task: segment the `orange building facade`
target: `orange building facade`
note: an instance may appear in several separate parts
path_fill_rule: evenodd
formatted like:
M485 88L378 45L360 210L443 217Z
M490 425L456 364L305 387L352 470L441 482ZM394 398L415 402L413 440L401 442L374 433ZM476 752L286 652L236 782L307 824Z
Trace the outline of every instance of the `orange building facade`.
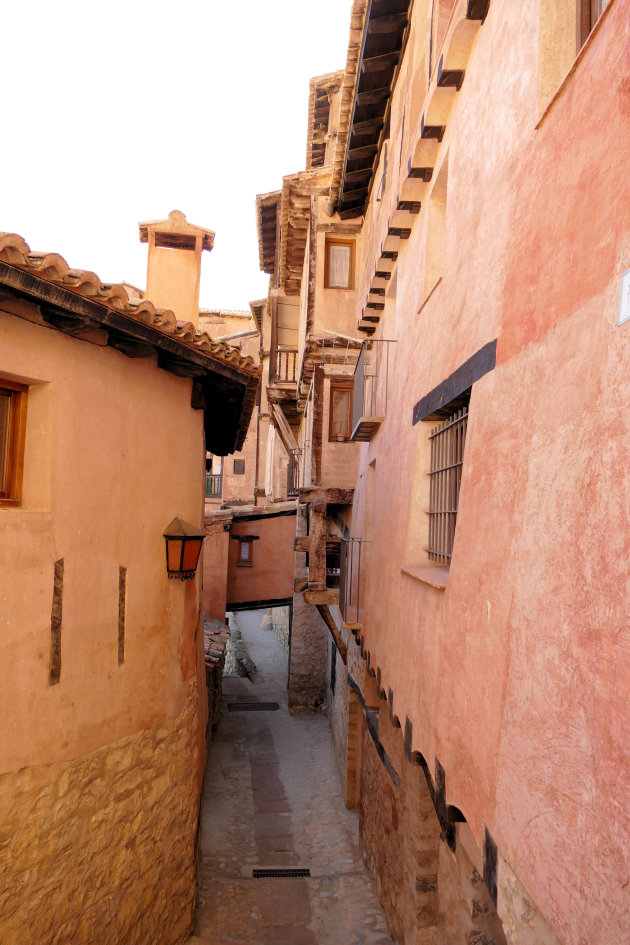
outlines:
M60 255L34 253L20 237L0 233L0 623L5 656L0 673L0 716L4 722L0 759L0 939L4 944L64 942L137 943L155 940L180 945L191 932L196 890L196 843L207 717L201 613L201 569L193 580L168 580L163 532L176 515L203 530L204 445L218 453L242 446L257 393L259 371L251 359L201 333L156 302L131 296L122 285L103 285L95 274L70 268ZM168 221L162 221L168 240L174 235Z
M269 394L274 449L295 472L288 483L301 504L294 583L305 617L324 629L314 665L330 714L347 803L359 808L363 846L395 936L405 944L467 941L595 945L626 940L630 932L630 820L629 607L625 569L630 536L626 496L630 446L623 414L628 400L630 230L626 212L630 41L628 0L595 5L567 2L355 0L346 70L311 82L307 169L284 179L282 190L257 198L261 267L270 273L271 344Z

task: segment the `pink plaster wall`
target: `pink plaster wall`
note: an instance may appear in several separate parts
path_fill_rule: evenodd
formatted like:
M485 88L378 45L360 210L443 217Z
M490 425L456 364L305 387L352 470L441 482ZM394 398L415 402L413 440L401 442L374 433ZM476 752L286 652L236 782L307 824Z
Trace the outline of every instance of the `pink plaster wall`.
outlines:
M484 824L561 942L570 945L604 945L629 939L630 897L628 886L630 748L628 596L630 461L630 390L627 379L630 326L616 328L621 274L630 267L629 183L622 170L630 161L628 66L630 62L628 2L614 2L558 100L538 130L537 3L512 4L495 0L475 43L441 149L450 159L444 279L423 309L426 227L422 213L398 259L396 319L399 341L388 417L370 444L362 448L354 511L354 535L365 534L368 463L376 460L363 633L385 689L393 688L395 713L413 722L414 744L433 768L436 755L446 770L447 802L462 809L481 847ZM447 590L443 593L402 573L401 566L423 562L423 547L408 548L409 522L426 514L413 500L418 439L427 432L412 423L413 404L492 338L498 338L497 368L473 387L456 539ZM412 64L422 64L420 23L417 17L392 109L392 140L399 148L403 106L407 108L403 157L418 134L416 94L422 83ZM396 165L387 196L368 210L362 243L368 279L380 238L384 209L396 196Z
M147 727L162 717L174 718L183 710L188 681L198 669L199 581L168 581L162 532L176 514L198 524L201 516L203 461L203 415L190 407L191 383L159 370L150 359L131 360L110 348L81 341L6 313L8 301L0 309L0 372L30 383L22 508L0 508L0 627L4 656L0 670L0 718L4 719L0 772L71 759ZM63 607L61 683L48 686L54 562L62 557L65 562ZM120 666L117 659L119 566L127 567L126 659ZM37 321L37 310L18 303L19 310Z
M231 527L228 555L227 601L230 603L291 598L293 594L294 542L296 531L296 517L291 515L247 521L234 521ZM254 543L252 567L238 567L237 560L239 542L233 537L239 534L261 536Z

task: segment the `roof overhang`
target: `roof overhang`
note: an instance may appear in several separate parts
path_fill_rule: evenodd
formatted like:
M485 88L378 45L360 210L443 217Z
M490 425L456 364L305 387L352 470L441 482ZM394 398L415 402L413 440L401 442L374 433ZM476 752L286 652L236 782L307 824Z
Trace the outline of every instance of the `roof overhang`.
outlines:
M262 272L272 275L275 268L276 254L277 216L278 207L281 197L281 190L256 196L257 227L259 250L259 266Z
M330 187L330 166L323 166L284 177L282 193L280 234L279 284L287 295L294 296L300 293L305 254L311 214L311 197L328 196Z
M98 332L99 341L131 358L156 358L157 367L177 376L191 378L193 382L191 405L196 409L203 409L207 449L222 456L242 448L255 403L262 368L226 344L214 341L205 332L197 333L190 323L177 323L172 311L158 311L148 300L130 300L120 285L102 285L93 273L69 269L62 257L54 254L33 254L20 237L8 237L0 247L0 285L6 294L27 300L37 305L44 325L80 339L88 340Z
M383 141L388 137L391 97L406 44L413 0L355 0L344 88L344 95L331 192L331 202L341 217L357 217L364 213Z
M329 125L331 97L343 84L344 74L343 69L339 71L310 79L309 92L308 121L306 169L324 165Z
M262 319L263 319L267 304L267 299L257 300L250 302L250 306L251 312L259 333L262 335Z

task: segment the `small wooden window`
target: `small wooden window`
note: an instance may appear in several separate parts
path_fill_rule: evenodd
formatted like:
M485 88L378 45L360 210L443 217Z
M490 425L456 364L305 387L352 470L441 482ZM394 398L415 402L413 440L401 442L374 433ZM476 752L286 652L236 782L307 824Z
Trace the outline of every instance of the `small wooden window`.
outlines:
M21 498L22 474L23 470L27 396L27 386L0 378L0 505L19 505Z
M353 381L349 379L337 380L331 380L329 422L329 441L344 441L349 439L351 434L353 399Z
M339 288L350 289L354 287L354 263L355 245L354 241L347 241L326 239L325 250L324 284L326 288Z
M234 459L233 471L235 475L244 475L245 471L245 461L238 459Z
M237 565L240 567L252 567L253 561L253 549L254 543L249 540L238 540L238 556Z

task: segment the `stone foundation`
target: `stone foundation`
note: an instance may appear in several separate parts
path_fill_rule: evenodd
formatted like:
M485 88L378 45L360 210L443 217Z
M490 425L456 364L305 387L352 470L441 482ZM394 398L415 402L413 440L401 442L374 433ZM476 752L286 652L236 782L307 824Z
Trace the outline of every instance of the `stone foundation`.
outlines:
M284 649L288 651L289 647L290 627L290 611L288 606L270 608L269 615L271 628L276 634Z
M438 930L439 903L437 890L440 829L422 770L405 762L400 738L400 752L388 752L388 759L400 783L394 783L379 754L364 717L362 725L359 811L361 843L367 865L373 878L392 933L402 945L441 945ZM381 712L380 728L384 723L385 712Z
M560 945L557 938L527 893L522 884L507 862L499 854L498 873L498 900L497 907L505 930L507 945Z
M316 607L305 602L301 593L293 595L293 610L289 658L289 708L292 713L321 711L326 701L328 666L328 642L329 632Z
M347 681L347 670L332 639L329 639L329 668L327 704L337 765L345 796L347 806L353 807L354 803L348 804L348 746L350 738L349 703L349 687ZM335 660L335 669L333 675L331 663ZM334 679L334 692L331 686L331 679Z
M175 720L164 720L147 730L69 762L31 768L0 776L0 940L3 945L96 945L182 945L191 933L195 898L198 801L197 682L190 684L185 711Z
M373 878L392 933L402 945L507 945L503 927L477 866L481 869L481 857L467 823L456 824L454 851L447 843L436 814L432 793L422 767L406 757L401 729L392 725L385 705L378 714L369 712L370 727L357 699L356 709L361 710L360 785L359 809L361 843L367 865ZM353 740L349 738L348 773L353 759L349 756ZM479 862L473 863L471 852ZM529 939L521 945L531 945Z

